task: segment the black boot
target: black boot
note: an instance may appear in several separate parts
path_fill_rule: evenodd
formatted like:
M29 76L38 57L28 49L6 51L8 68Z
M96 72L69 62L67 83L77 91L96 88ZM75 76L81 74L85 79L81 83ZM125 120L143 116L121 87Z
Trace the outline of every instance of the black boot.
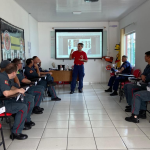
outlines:
M142 119L146 119L146 110L140 110L138 117Z
M25 124L23 130L30 130L32 128L29 124Z
M24 140L28 138L28 136L24 134L20 133L21 134L12 133L12 135L10 135L10 139L11 139Z
M131 106L126 106L126 110L127 109L131 108Z
M31 121L29 122L25 122L25 126L35 126L35 123Z
M83 91L81 90L79 90L79 93L83 93Z
M117 91L114 91L114 92L109 95L111 96L117 96L118 95Z
M40 110L39 109L36 105L33 109L32 113L37 114L41 114L44 113Z
M75 92L71 91L70 94L73 94Z
M47 85L48 86L56 86L58 84L52 81L49 81Z
M131 107L126 109L125 108L125 112L131 112Z
M57 97L55 98L54 98L50 101L61 101L61 99Z
M112 87L108 88L110 89L105 90L105 92L112 92Z
M135 118L136 115L132 114L131 117L126 117L125 119L126 121L135 123L139 123L139 119L138 116Z

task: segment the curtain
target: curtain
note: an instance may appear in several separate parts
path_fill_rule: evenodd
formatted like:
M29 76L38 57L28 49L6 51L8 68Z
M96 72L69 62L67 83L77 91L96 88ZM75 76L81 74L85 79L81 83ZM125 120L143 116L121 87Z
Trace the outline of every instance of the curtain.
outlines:
M121 37L120 42L120 60L123 60L122 59L123 54L124 55L125 41L125 29L121 29L120 34L120 39ZM120 61L120 67L122 63L122 62L123 61Z

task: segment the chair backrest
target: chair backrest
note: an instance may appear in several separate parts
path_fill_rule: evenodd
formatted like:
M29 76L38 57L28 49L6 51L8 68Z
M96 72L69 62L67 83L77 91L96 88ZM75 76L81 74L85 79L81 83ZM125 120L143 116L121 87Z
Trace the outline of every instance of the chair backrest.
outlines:
M141 73L142 72L138 69L137 69L133 71L133 74L135 77L136 78L140 77Z

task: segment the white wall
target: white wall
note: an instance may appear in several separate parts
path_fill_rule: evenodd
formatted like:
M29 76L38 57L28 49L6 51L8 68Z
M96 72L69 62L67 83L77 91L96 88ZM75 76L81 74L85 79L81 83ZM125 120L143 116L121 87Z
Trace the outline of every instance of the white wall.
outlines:
M1 18L14 25L23 29L24 29L25 35L25 44L26 56L28 59L28 41L32 42L31 43L31 56L38 55L38 22L32 17L20 6L13 0L0 0L0 18ZM1 56L0 58L1 60Z
M107 22L52 22L46 23L40 22L38 23L39 43L39 57L41 58L42 62L42 66L43 68L47 68L52 67L52 62L55 62L56 65L61 64L65 64L65 65L69 64L69 66L73 65L73 61L67 60L64 61L64 62L61 60L56 60L51 58L51 50L50 35L50 31L54 31L52 29L52 27L64 28L62 27L78 27L80 28L97 27L97 28L105 26L107 31L108 31L108 29L109 23ZM88 63L85 64L85 75L84 82L108 82L109 75L109 71L106 71L105 68L106 65L109 64L104 61L98 59L96 60L89 60ZM115 45L119 43L118 36L119 26L116 28L109 27L108 45L108 49L111 51L108 54L108 55L116 57L116 52L114 51ZM118 25L118 22L110 22L110 25Z
M127 16L121 20L120 21L120 29L123 28L128 25L134 22L135 22L134 29L136 32L136 58L135 67L141 69L143 71L144 67L145 69L146 64L144 60L144 56L146 51L150 51L150 0L149 0L142 5Z

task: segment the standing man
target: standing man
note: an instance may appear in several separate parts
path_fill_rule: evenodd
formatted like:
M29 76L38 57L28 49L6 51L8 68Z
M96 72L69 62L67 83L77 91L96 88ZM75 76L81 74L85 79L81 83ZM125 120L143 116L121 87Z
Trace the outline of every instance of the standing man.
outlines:
M74 66L71 85L71 90L70 94L73 94L75 89L77 77L79 77L79 85L78 90L79 88L79 93L80 93L84 92L82 91L83 85L83 78L85 74L84 73L84 62L87 62L88 60L86 53L83 50L82 52L83 44L84 43L78 43L78 50L76 51L75 52L72 48L70 55L70 60L74 59Z

